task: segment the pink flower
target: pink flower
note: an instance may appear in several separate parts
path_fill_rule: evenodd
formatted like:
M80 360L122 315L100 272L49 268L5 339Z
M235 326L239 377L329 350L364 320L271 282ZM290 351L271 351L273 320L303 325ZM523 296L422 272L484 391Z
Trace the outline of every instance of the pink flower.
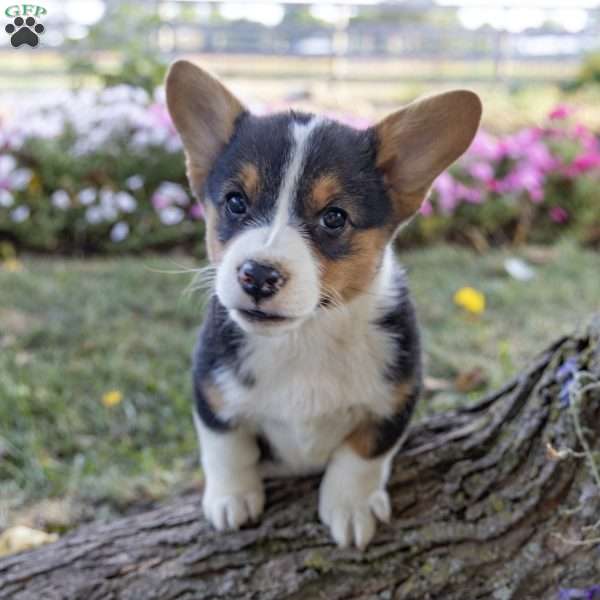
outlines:
M426 199L421 206L419 210L419 213L423 216L427 217L432 215L433 213L433 208L431 202L427 199Z
M204 208L201 203L196 202L191 205L190 212L190 216L194 219L199 220L203 220L205 217L205 213Z
M568 105L564 104L559 104L548 114L549 118L553 120L563 120L569 117L575 112L574 108Z
M468 155L482 159L484 161L492 161L501 158L499 145L496 139L485 131L479 131L476 135L468 151Z
M576 157L567 169L568 175L574 176L599 168L600 168L600 152L592 151L585 152Z
M457 189L456 182L452 176L448 173L444 172L436 179L433 186L438 196L438 201L440 209L445 213L448 214L452 213L458 203L457 200Z
M549 211L549 215L551 220L555 222L560 224L564 223L568 220L569 216L568 212L563 208L559 206L553 206Z
M164 209L171 205L171 200L168 196L157 194L155 193L152 198L152 203L155 209L155 210L159 211Z
M470 175L474 178L487 182L493 179L494 171L492 165L487 162L476 162L469 166L468 170Z

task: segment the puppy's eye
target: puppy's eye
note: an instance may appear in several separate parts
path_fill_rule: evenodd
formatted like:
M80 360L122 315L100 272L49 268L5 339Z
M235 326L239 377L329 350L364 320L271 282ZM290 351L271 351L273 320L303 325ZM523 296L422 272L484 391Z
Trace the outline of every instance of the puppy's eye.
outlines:
M244 215L247 211L247 204L244 198L239 192L233 192L226 195L226 203L227 209L231 214L238 215Z
M347 213L341 209L334 207L329 209L322 215L321 220L321 225L327 229L334 231L341 231L347 223L348 217Z

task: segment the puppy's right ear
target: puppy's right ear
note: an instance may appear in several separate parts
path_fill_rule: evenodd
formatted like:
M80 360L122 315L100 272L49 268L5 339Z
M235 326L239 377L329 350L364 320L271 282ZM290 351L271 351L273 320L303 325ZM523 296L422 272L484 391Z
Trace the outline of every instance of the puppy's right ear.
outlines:
M180 60L172 64L166 78L166 96L168 109L175 126L182 139L186 156L187 173L192 191L199 200L203 201L203 190L205 181L216 159L233 134L236 120L245 109L241 103L218 81L206 72L188 61Z

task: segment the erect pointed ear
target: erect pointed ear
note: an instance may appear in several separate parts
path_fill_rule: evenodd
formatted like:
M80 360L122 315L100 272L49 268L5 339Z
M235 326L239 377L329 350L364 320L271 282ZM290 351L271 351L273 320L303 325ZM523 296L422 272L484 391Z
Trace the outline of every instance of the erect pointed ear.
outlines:
M179 60L172 64L166 78L166 96L168 109L177 130L182 139L186 156L187 173L192 191L199 200L203 200L203 189L205 181L216 159L233 134L236 120L245 109L241 103L216 79L195 65L185 60Z
M398 223L402 222L418 210L435 178L466 151L477 131L481 117L482 107L479 97L471 91L457 90L430 97L413 103L383 119L374 129L378 140L377 167L382 172L387 189L393 202Z

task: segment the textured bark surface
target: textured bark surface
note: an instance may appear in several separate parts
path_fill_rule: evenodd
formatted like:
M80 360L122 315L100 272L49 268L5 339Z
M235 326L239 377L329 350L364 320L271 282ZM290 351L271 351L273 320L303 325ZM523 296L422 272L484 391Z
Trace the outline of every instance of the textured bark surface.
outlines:
M308 599L366 598L493 600L556 598L560 587L586 587L600 583L600 539L584 544L583 539L600 538L600 494L591 461L581 455L582 439L575 429L578 420L586 447L600 463L600 388L590 385L577 401L577 382L600 382L600 323L596 322L584 333L557 341L515 379L498 392L452 414L438 416L414 427L403 451L397 458L390 486L395 515L390 526L381 527L367 553L333 548L327 530L316 521L318 479L268 482L268 508L260 525L230 534L215 534L201 516L200 497L186 498L158 510L108 523L83 527L52 545L0 561L0 598L13 600L96 599L162 600L204 598Z

